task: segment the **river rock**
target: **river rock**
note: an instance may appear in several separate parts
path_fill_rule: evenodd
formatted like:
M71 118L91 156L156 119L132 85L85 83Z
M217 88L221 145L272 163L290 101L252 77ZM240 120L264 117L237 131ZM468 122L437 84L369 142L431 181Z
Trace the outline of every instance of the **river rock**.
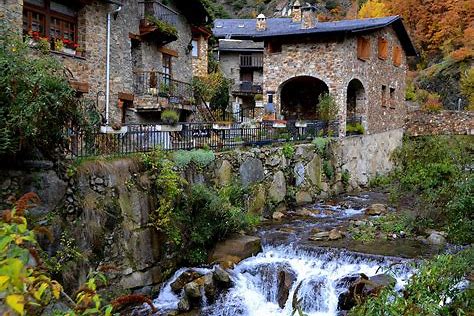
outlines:
M342 232L336 229L332 229L329 233L328 238L330 240L336 240L344 238Z
M395 286L396 282L396 279L391 276L387 274L379 274L369 278L369 282L365 285L364 289L364 293L368 295L372 295L376 294L383 288L387 287L391 288Z
M245 235L234 235L226 240L218 243L215 247L211 252L209 258L209 262L215 262L220 263L222 262L228 264L227 260L231 259L235 265L242 260L257 254L261 251L261 239L257 237Z
M329 236L330 231L322 231L324 232L319 232L309 237L309 240L314 241L326 240Z
M178 303L178 310L182 312L186 312L190 310L191 309L191 305L187 296L185 294L180 300Z
M280 220L286 216L284 213L277 211L272 214L272 218L275 220Z
M297 192L295 199L296 199L296 204L298 205L302 205L309 204L312 202L312 198L310 194L308 192L304 191L299 191L301 192Z
M247 186L253 183L261 181L264 179L264 170L263 165L260 159L254 158L249 158L244 161L241 165L239 169L241 179L243 186Z
M438 232L435 231L431 232L427 239L427 242L430 244L438 246L444 246L446 243L446 239Z
M311 161L306 165L306 173L308 178L312 184L320 188L321 186L321 170L322 162L321 158L317 155L315 155Z
M269 189L269 196L273 202L278 203L284 200L286 195L286 182L284 174L282 171L277 171L274 175L272 183Z
M265 208L266 200L266 193L264 185L260 184L256 189L255 191L255 195L250 199L249 212L253 214L257 214L261 215L263 212Z
M184 286L184 291L186 295L190 298L194 299L198 299L201 298L202 294L201 293L201 286L195 281L189 283Z
M290 290L292 287L296 279L296 276L294 272L285 268L284 268L278 272L278 281L277 300L279 305L282 310L285 306L286 302L288 299Z
M218 266L215 266L213 274L214 279L219 287L226 288L232 287L231 286L231 279L229 273L224 270L221 266L217 265Z
M181 291L186 284L191 282L201 277L203 275L199 273L194 271L189 270L184 272L173 282L170 285L173 292L177 293L181 292Z
M374 216L381 215L381 214L386 212L387 210L387 209L386 205L376 203L378 204L374 204L370 205L370 207L366 209L365 214L367 215Z
M296 213L296 215L304 217L310 217L314 215L313 212L305 208L299 208L301 209L297 209L295 213Z
M298 187L302 185L304 183L305 179L305 168L303 164L304 163L299 162L297 164L296 162L294 169L295 185Z

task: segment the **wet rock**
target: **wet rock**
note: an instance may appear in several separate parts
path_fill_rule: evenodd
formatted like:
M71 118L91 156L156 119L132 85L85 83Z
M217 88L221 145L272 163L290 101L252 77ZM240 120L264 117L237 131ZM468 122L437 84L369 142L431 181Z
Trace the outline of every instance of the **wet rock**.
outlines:
M308 192L304 191L301 191L297 193L295 198L296 200L296 204L299 205L303 205L312 203L312 198L310 194Z
M298 187L302 185L304 183L305 179L305 168L303 164L304 163L299 162L297 164L296 162L294 169L293 168L295 180L295 185Z
M342 232L336 229L332 229L329 233L328 238L330 240L336 240L344 238Z
M224 288L228 288L232 286L231 281L230 274L223 269L223 268L218 265L214 268L214 270L213 275L214 279L219 287Z
M209 262L226 262L230 259L236 263L240 262L242 260L257 254L261 251L261 239L257 237L245 235L234 235L234 236L224 241L218 243L215 247L211 253L209 257Z
M180 300L178 303L178 310L182 312L186 312L190 310L191 309L191 305L189 300L187 296L185 294Z
M215 300L216 290L216 286L214 282L214 274L211 272L196 281L199 283L202 282L204 290L205 295L209 302L213 302Z
M434 231L430 233L430 234L426 239L428 243L434 245L439 246L443 246L446 244L446 240L444 236L439 233L439 232Z
M203 275L197 272L188 270L188 271L183 272L174 282L170 284L171 288L175 293L179 293L187 283L189 283L201 277Z
M313 212L305 208L299 208L301 209L297 209L295 213L296 213L296 215L304 217L310 217L314 215Z
M284 200L284 199L286 195L286 182L284 174L282 171L277 171L274 175L272 183L269 189L269 196L273 202L278 203Z
M198 299L201 298L202 294L201 293L201 287L198 282L194 281L189 283L184 286L184 291L186 295L190 298L194 299Z
M387 209L386 205L376 203L378 204L374 204L370 205L370 207L366 209L365 214L367 215L374 216L381 215L381 214L386 212L387 210Z
M318 187L321 187L321 170L322 162L321 158L317 155L315 155L311 161L306 165L306 173L308 178L312 184Z
M272 214L272 218L275 220L280 220L286 216L284 213L277 211Z
M255 196L251 198L251 199L249 207L249 212L253 214L262 214L265 208L266 200L266 193L265 188L264 186L260 184L256 189L255 194Z
M278 285L277 300L279 305L282 310L285 306L286 302L288 299L290 290L292 287L296 279L296 276L294 272L290 270L284 268L284 269L280 270L278 274Z
M396 279L391 276L387 274L379 274L369 278L369 282L365 285L364 292L368 295L370 295L378 293L382 288L389 287L389 288L394 287L396 283Z
M241 179L243 186L247 186L253 183L258 182L264 179L264 169L262 163L260 159L253 158L249 158L244 161L241 165L239 169Z
M309 240L314 241L326 240L329 236L329 231L324 231L315 234L309 237Z

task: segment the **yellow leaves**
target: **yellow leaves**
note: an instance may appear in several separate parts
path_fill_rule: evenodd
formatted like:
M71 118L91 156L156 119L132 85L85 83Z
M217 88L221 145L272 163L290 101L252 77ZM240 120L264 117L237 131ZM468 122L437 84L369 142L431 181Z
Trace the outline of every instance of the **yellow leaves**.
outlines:
M24 300L24 296L19 294L10 294L12 295L7 295L5 300L8 306L14 311L21 315L24 315L24 307L25 303Z
M359 15L358 13L359 18L374 18L387 16L389 15L388 10L388 9L384 3L380 0L368 0L368 1L364 3L364 4L359 11Z
M9 276L1 275L0 276L0 292L4 291L7 288L9 279L10 279Z
M61 293L63 288L62 287L57 281L53 280L51 283L52 292L55 299L59 299Z

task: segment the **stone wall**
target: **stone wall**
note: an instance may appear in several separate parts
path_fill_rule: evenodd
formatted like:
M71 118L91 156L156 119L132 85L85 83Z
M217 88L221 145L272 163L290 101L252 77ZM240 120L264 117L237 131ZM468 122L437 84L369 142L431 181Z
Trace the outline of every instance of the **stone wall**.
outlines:
M49 253L53 253L59 249L62 235L70 238L73 247L83 255L69 263L62 273L68 289L72 290L85 280L89 269L107 269L109 280L119 288L136 290L144 288L146 293L159 288L160 282L164 281L179 265L179 254L166 252L166 237L149 226L149 215L157 208L157 201L150 191L151 181L143 167L135 158L119 158L108 160L100 159L69 167L69 172L55 168L50 164L26 170L10 170L0 172L0 200L12 199L30 191L37 192L44 202L29 213L31 224L47 225L57 238L52 243L42 239L42 244ZM235 182L247 187L252 191L245 202L249 212L270 218L275 211L313 202L334 194L356 191L367 183L371 177L388 172L392 166L389 159L391 152L401 143L403 130L395 130L373 135L353 136L342 139L333 139L325 153L318 153L314 144L288 145L284 147L269 147L238 149L216 154L216 159L208 167L183 170L183 175L189 184L202 183L219 187ZM327 169L333 169L332 175L328 174ZM342 175L349 173L349 178Z
M420 110L419 110L408 113L407 120L405 126L407 133L412 136L429 135L474 135L474 112L470 111L449 111L431 112Z
M358 113L363 113L366 133L371 134L396 129L402 127L406 111L404 99L405 89L405 79L407 68L406 57L404 53L400 67L393 66L392 53L394 46L401 45L392 27L387 28L365 35L370 38L371 46L370 60L364 61L357 58L357 37L350 36L309 41L296 41L283 43L281 53L270 53L266 50L264 56L264 94L275 92L274 102L280 112L280 94L285 82L297 76L310 76L321 80L329 87L329 93L334 96L339 107L340 132L343 136L345 132L347 89L350 81L357 78L365 88L365 99L360 101ZM378 58L378 37L384 37L388 42L388 57L385 61ZM382 85L387 86L387 102L389 98L389 89L394 88L392 106L382 107Z
M192 58L193 74L193 76L203 76L207 75L208 71L208 41L206 37L202 35L193 38L198 41L198 56Z

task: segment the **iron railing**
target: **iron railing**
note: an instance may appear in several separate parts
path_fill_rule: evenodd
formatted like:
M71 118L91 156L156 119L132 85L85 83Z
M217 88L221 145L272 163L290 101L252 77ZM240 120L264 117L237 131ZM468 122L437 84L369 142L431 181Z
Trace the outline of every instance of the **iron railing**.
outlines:
M149 15L156 18L167 23L176 27L178 20L178 13L170 8L164 5L160 2L156 0L147 0L138 2L139 6L140 17L142 20L147 18Z
M277 126L272 122L265 122L257 123L251 122L241 123L180 123L165 130L162 125L128 125L126 133L107 133L79 131L72 132L70 138L70 152L72 157L79 157L146 152L158 148L165 150L189 150L197 148L208 148L214 150L224 150L239 147L268 145L274 143L310 141L316 137L331 136L338 136L338 126L336 122L328 125L319 121L307 122L305 127L298 127L297 122L286 122L286 127Z
M262 68L263 66L263 54L258 54L260 55L240 55L240 67L243 68Z
M253 82L249 81L244 81L239 84L233 87L233 92L239 93L254 94L260 94L264 91L261 84L257 84Z
M134 71L134 91L137 96L160 96L169 98L174 103L191 103L193 96L193 89L191 84L170 78L169 75L156 71L138 71Z

